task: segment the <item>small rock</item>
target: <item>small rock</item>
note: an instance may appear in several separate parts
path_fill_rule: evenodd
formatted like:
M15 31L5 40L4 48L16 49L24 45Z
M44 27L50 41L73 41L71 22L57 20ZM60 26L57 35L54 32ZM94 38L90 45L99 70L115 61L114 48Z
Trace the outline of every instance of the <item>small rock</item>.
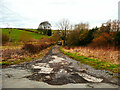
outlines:
M55 59L52 60L48 62L51 63L59 63L64 61L66 59L62 58L61 58L57 56L53 56L51 57Z
M102 82L104 80L101 78L94 77L85 73L78 73L78 75L82 77L86 80L90 82Z
M49 65L46 63L37 63L37 65L41 67L45 67L49 68Z
M5 75L9 78L13 77L13 75L9 74L7 74Z
M33 65L32 68L35 69L40 69L44 67L42 67Z
M86 69L79 69L80 72L86 72Z
M11 67L15 67L17 65L11 65Z
M72 72L73 70L74 69L70 69L68 70Z
M50 79L50 76L45 76L46 79Z
M40 73L49 74L52 72L53 68L43 68L37 73L42 74Z
M67 77L70 75L66 70L62 69L60 69L55 75L56 78Z

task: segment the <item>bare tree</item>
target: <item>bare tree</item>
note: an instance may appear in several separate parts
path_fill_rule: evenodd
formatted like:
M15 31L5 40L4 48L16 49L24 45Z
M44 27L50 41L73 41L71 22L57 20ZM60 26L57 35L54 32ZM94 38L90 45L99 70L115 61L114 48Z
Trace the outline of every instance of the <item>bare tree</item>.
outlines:
M75 30L80 30L78 31L84 30L88 30L89 29L89 25L90 24L86 23L81 22L81 23L75 25Z
M111 26L113 27L111 27L113 31L117 31L118 33L119 29L119 21L118 20L114 20L113 19L112 24Z
M69 30L70 28L70 21L68 19L64 19L62 20L58 23L58 26L61 31L62 30Z
M65 44L66 46L66 36L67 30L69 30L71 26L70 23L71 22L67 19L64 19L60 21L57 25L58 26L60 30L64 30L63 33L64 46Z
M104 32L117 31L118 33L119 29L119 21L117 20L112 20L114 21L108 20L107 22L102 24L100 28L100 31Z

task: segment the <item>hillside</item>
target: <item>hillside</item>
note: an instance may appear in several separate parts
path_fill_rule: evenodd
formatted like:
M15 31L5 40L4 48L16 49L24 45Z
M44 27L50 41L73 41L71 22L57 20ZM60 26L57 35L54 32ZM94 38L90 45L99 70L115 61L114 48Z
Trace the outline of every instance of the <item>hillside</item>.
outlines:
M41 35L36 33L27 31L16 29L10 29L3 28L1 29L0 30L2 31L2 35L3 34L9 35L9 30L11 31L11 35L10 33L11 37L11 40L14 41L18 41L24 37L25 38L35 39L40 40L43 36L48 37L50 36L45 35Z

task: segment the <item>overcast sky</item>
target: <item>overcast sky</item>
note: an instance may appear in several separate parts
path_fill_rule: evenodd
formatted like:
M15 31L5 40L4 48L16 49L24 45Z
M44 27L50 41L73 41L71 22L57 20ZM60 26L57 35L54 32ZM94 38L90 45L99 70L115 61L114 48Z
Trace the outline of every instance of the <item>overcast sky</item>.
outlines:
M48 21L52 24L52 28L54 29L58 28L56 27L56 23L57 23L64 18L69 19L72 25L73 24L77 24L81 22L87 22L89 23L91 28L96 26L100 26L102 22L103 23L110 19L115 20L113 19L118 19L118 1L120 1L120 0L0 0L0 27L8 27L9 24L9 27L13 27L32 28L38 28L39 23L43 21Z

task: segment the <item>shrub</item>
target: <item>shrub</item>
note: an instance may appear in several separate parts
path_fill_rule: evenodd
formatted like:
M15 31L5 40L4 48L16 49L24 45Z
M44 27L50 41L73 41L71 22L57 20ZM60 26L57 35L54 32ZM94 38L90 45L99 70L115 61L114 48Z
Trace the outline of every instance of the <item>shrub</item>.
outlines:
M56 43L60 40L59 37L53 36L52 36L49 38L51 42L55 44Z
M55 42L59 41L60 39L60 32L58 31L54 31L54 34L50 37L50 41Z
M77 30L73 31L72 31L67 35L66 44L69 46L74 46L79 45L79 38L80 32Z
M50 36L52 35L52 30L48 30L47 35Z
M22 49L26 50L32 53L35 53L34 49L35 51L34 46L35 45L30 44L25 44Z
M89 30L91 31L83 31L81 32L79 37L80 41L80 45L86 45L90 43L93 39L94 38L93 33L95 31Z
M52 45L53 44L49 44L43 43L45 44L41 43L43 44L25 44L22 49L29 51L29 52L35 54L33 53L38 53L42 50L47 48L48 47Z
M103 47L104 46L105 47L111 44L112 42L112 36L111 38L110 34L106 33L101 33L101 35L100 36L95 38L94 40L93 38L92 44L91 42L90 46L95 47Z
M46 43L42 44L41 45L41 49L44 49L48 47L50 45L48 44L44 44Z
M120 31L118 32L117 33L114 38L115 45L120 46Z
M50 39L44 36L40 39L40 43L41 43L44 42L42 43L49 42L50 42Z
M2 33L2 43L4 44L8 42L9 40L9 36L6 34Z
M39 42L39 43L44 44L55 44L58 40L57 36L56 38L53 36L49 37L51 38L42 37L40 41Z
M68 46L75 46L86 45L90 43L93 39L94 38L93 33L95 31L89 30L91 31L83 30L85 31L74 30L76 31L71 31L67 36L67 41L66 42Z

